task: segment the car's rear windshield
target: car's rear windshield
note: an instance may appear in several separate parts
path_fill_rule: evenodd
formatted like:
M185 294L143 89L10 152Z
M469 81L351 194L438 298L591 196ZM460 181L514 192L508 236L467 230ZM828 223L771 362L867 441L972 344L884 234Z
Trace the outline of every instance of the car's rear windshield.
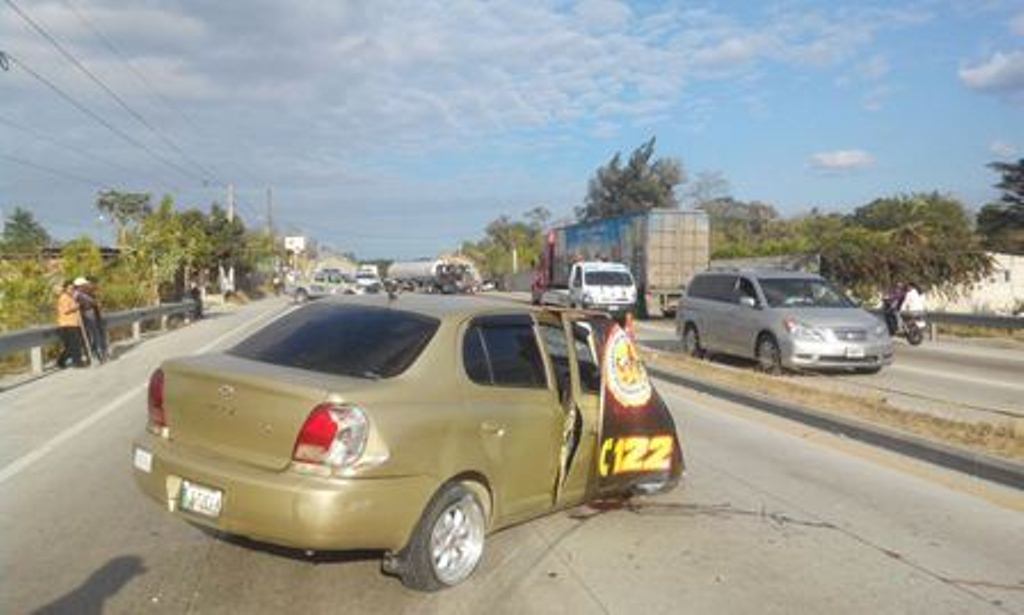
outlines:
M804 307L847 308L856 306L844 294L824 280L811 278L776 278L766 279L762 278L760 282L765 299L770 307Z
M229 354L257 361L329 374L371 378L389 378L401 374L414 362L433 336L440 323L436 319L405 311L379 307L328 303L320 303L306 306L278 320L235 346Z
M585 282L587 285L600 286L633 286L633 281L629 273L618 271L591 271L585 273Z

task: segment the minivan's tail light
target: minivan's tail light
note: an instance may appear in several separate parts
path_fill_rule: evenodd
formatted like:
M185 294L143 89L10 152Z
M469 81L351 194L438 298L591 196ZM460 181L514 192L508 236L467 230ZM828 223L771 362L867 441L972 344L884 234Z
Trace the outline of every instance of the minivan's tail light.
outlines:
M292 457L297 462L324 466L334 469L342 469L354 465L360 458L365 450L369 428L368 421L363 411L353 406L344 406L331 403L324 403L315 407L307 418L298 435Z
M150 378L148 388L148 418L147 429L152 433L159 435L165 435L167 426L164 405L164 372L159 368L153 372Z

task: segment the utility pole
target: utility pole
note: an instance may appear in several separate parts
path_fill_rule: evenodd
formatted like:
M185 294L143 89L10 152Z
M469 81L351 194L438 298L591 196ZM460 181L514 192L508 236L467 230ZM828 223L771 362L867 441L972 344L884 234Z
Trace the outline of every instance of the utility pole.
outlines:
M266 191L267 209L267 232L272 238L274 234L273 225L273 198L272 187L268 186Z
M235 204L234 185L230 182L227 187L228 222L233 224L235 212ZM233 260L229 264L226 283L223 290L234 293L235 288L235 273Z

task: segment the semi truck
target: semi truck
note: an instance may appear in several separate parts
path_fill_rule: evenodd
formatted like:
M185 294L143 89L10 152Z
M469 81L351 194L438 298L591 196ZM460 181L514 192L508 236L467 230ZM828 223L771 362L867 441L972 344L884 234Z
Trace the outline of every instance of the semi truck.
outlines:
M643 319L659 313L667 317L674 316L684 289L693 275L709 267L710 233L708 217L703 211L683 210L653 210L552 228L547 232L543 249L535 273L531 291L534 303L542 303L545 294L553 290L568 290L572 263L600 261L618 262L626 265L634 277L637 291L636 314Z

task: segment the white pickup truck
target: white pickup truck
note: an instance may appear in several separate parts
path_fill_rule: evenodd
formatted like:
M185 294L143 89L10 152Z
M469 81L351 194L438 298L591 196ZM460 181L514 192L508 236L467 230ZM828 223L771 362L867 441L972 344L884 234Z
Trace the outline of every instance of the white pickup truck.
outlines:
M623 315L634 310L637 297L635 281L628 268L622 263L591 261L573 263L570 270L568 288L547 287L540 296L540 303L568 307L578 307L606 311L613 315Z

